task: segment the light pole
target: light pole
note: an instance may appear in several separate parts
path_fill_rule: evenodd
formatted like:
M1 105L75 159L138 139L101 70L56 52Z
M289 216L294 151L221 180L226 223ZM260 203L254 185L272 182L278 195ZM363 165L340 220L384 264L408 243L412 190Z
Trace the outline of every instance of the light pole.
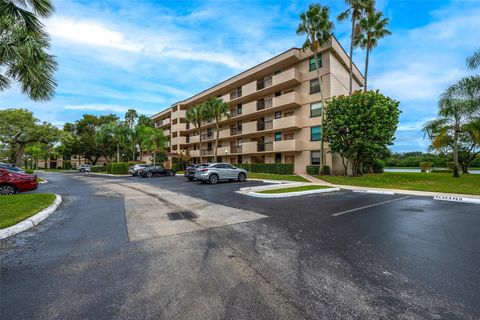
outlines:
M225 149L225 162L228 163L230 162L226 159L229 159L227 158L228 154L228 149Z

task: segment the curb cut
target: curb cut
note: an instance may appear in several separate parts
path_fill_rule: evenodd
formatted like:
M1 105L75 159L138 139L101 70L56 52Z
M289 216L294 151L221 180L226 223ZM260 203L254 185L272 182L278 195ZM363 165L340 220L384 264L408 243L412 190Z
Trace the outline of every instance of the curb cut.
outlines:
M0 230L0 239L4 239L17 234L33 227L37 225L58 209L59 206L62 202L62 197L56 193L56 198L52 204L38 213L14 225L4 229Z
M260 198L282 198L298 196L313 194L322 193L326 193L331 192L340 191L340 188L329 188L327 189L323 189L313 190L294 192L281 193L277 194L265 194L254 192L246 192L248 193L236 192L241 193L250 196Z
M260 179L252 178L248 178L247 181L256 181L266 183L277 184L281 184L295 182L297 181L292 181L276 180Z
M362 193L381 194L388 195L395 195L395 192L391 191L383 190L365 189L354 189L352 190L353 192Z
M440 195L436 195L432 198L435 200L445 201L456 202L469 203L476 204L480 204L480 199L474 198L465 197L457 196L450 196Z

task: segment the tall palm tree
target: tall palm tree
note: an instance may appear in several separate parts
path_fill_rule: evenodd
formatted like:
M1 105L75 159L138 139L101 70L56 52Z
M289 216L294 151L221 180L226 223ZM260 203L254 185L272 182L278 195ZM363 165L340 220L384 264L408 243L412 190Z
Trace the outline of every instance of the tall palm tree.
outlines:
M471 69L473 70L478 68L479 66L480 68L480 49L479 49L471 56L467 58L467 66Z
M195 126L199 131L199 145L200 159L200 163L202 163L202 155L200 150L201 148L201 139L200 128L202 124L202 122L207 119L205 103L204 105L203 103L198 105L190 107L187 109L185 117L187 122L188 122L195 125Z
M207 118L211 119L215 121L216 133L214 155L215 163L218 159L218 153L219 131L219 122L225 118L229 117L230 113L230 109L229 104L220 99L215 97L208 100L205 105L206 109Z
M300 22L296 30L297 35L306 35L306 39L302 46L302 50L305 51L310 50L314 55L315 67L317 71L317 76L319 80L320 92L322 108L325 108L323 86L323 82L320 73L320 66L318 62L321 55L320 49L329 42L332 36L332 32L334 27L333 23L329 17L329 8L326 6L322 6L319 4L311 4L306 12L302 13L300 16ZM324 149L324 139L322 133L321 138L321 146L320 173L323 173L323 169L325 164ZM325 112L322 112L321 119L321 126L323 129L324 117Z
M351 32L350 39L349 64L349 94L352 94L353 88L353 54L354 42L355 38L359 31L359 27L356 22L358 21L369 12L373 11L375 2L374 0L345 0L346 5L349 7L336 18L340 21L346 20L349 16L351 19Z
M159 129L151 127L146 127L146 133L142 142L142 144L148 152L153 153L153 164L156 165L156 156L157 152L165 150L166 146L166 138L164 134L162 129Z
M50 40L39 18L47 18L53 13L54 9L51 0L0 0L0 91L7 89L12 85L12 81L18 81L22 92L34 101L44 101L52 99L55 92L56 84L54 73L57 69L57 63L54 56L49 54Z
M368 75L369 59L369 55L371 50L378 45L378 40L391 34L391 32L385 28L389 25L389 19L382 17L382 12L373 11L370 12L359 21L360 32L355 38L354 43L354 47L358 46L366 50L366 56L364 78L365 78L364 89L365 93L367 90Z
M107 142L111 141L116 144L116 155L117 163L120 162L120 148L126 144L127 138L129 133L129 129L124 123L120 122L111 122L103 125L100 128L96 133L96 137L97 143L104 142L109 143Z

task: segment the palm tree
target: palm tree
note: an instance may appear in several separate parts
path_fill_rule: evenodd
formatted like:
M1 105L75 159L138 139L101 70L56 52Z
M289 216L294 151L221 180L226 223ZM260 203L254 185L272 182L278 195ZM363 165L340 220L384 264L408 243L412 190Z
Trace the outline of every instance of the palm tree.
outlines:
M12 1L0 0L0 91L8 88L12 85L12 81L18 81L22 92L34 101L44 101L52 99L55 93L56 83L54 79L54 73L57 69L55 57L47 52L50 47L50 40L39 18L47 18L53 13L54 9L51 0L18 0Z
M139 118L137 111L134 109L128 109L125 115L125 124L128 126L132 129L134 128L136 120Z
M300 22L296 30L297 35L306 35L306 39L302 46L302 50L305 51L310 50L314 55L315 67L317 71L317 76L319 80L320 92L322 108L325 108L322 78L320 74L320 66L318 65L318 61L321 56L320 50L324 45L330 41L332 35L332 31L334 27L333 23L329 17L329 8L325 6L321 6L320 4L311 4L306 12L305 12L300 15ZM321 151L320 149L321 157L320 170L322 174L325 163L324 150L324 139L322 133L321 140ZM324 111L321 117L321 126L323 129L324 117Z
M459 163L458 159L459 145L459 138L462 133L462 128L468 128L467 124L471 122L477 116L480 109L480 99L472 97L468 93L474 91L476 82L471 80L479 77L468 77L462 79L457 83L451 86L443 93L439 102L439 109L438 114L439 118L426 123L423 130L430 136L434 136L439 130L439 128L444 127L453 132L453 156L455 164L453 177L459 177ZM440 135L437 139L441 139Z
M229 104L220 99L215 97L208 100L205 105L206 107L206 114L208 119L212 119L215 121L216 131L214 157L216 163L218 158L218 153L219 131L220 131L219 126L219 122L230 115L230 109Z
M103 144L107 144L110 140L111 141L116 144L116 155L117 163L120 162L120 150L121 146L126 144L127 138L129 133L129 129L124 123L120 122L111 122L103 125L100 128L96 133L96 137L97 143L106 142Z
M162 129L159 129L151 127L145 127L145 135L143 138L142 144L145 148L145 150L153 154L153 164L156 165L156 155L158 151L164 151L166 147L166 139Z
M354 42L355 38L359 31L359 27L357 23L363 16L369 12L373 11L375 0L345 0L346 5L349 7L336 18L340 21L346 20L349 17L351 17L351 34L350 39L349 66L349 94L352 94L353 88L353 54Z
M206 120L206 108L204 103L198 105L190 107L187 109L185 117L187 122L188 122L195 125L195 126L199 131L199 151L201 147L201 139L200 128L202 124L203 121ZM200 163L202 163L202 155L200 150Z
M354 47L358 46L366 50L366 56L364 78L365 78L364 89L365 93L367 90L368 73L369 61L369 56L370 52L373 48L377 46L378 40L382 38L391 34L391 32L385 28L389 25L389 18L382 18L382 12L371 11L359 21L360 32L355 38L354 43Z

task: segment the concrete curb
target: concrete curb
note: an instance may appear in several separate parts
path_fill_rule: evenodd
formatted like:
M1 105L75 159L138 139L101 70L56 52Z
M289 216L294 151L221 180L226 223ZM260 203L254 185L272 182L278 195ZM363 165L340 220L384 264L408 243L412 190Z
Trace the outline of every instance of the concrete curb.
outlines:
M327 188L329 189L308 190L307 191L291 192L275 194L264 194L255 192L251 192L243 193L243 194L254 197L263 198L282 198L298 196L313 194L324 193L339 191L341 190L338 188Z
M54 212L56 211L59 206L62 202L62 197L56 193L56 198L52 204L38 213L10 227L0 230L0 240L17 234L24 231L37 225L45 219Z
M386 190L382 190L366 189L354 189L352 190L353 192L362 193L381 194L388 195L395 195L395 192Z
M106 174L100 173L89 172L84 174L86 175L84 176L93 175L101 176L118 177L128 177L133 176L130 174L121 174L115 175L117 174L112 174L104 173Z
M48 183L48 180L47 180L43 178L40 178L44 181L40 182L39 183L39 184L43 184Z
M276 180L261 179L249 178L248 177L247 181L255 181L267 183L276 184L297 183L294 181Z
M436 200L447 201L454 202L471 203L476 204L480 204L480 199L476 198L467 197L457 196L435 195L433 199Z

